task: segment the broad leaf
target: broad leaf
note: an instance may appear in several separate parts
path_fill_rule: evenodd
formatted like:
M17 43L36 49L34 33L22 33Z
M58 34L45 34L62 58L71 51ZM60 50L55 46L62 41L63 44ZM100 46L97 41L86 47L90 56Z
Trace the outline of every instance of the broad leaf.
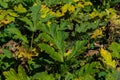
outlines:
M29 78L26 74L25 70L24 69L20 64L18 67L18 73L12 68L8 71L3 72L4 77L5 75L6 80L31 80Z
M3 52L6 57L11 58L13 57L12 53L8 50L6 49L2 49Z
M33 75L32 80L55 80L55 79L52 74L48 74L47 72L43 72L39 73L35 73L37 74Z
M117 42L112 42L109 47L109 50L112 50L112 54L111 52L112 57L114 57L120 59L120 44L116 43Z
M38 45L40 46L39 47L43 50L48 54L49 54L50 57L57 61L62 62L63 62L63 56L59 53L54 50L54 48L53 48L47 44L42 43Z
M19 29L14 27L11 27L7 29L8 32L15 35L14 36L13 38L15 39L19 39L26 43L28 43L27 37L22 35Z
M84 47L87 41L85 40L83 41L76 41L76 43L74 47L73 45L72 52L67 56L67 60L69 60L73 57L77 56L77 55L82 53L79 53L83 51L82 50Z

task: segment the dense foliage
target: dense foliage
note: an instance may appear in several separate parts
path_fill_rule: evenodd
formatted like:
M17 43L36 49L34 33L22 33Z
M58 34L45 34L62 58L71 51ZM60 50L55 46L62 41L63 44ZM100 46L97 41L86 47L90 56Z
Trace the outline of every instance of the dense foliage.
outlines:
M120 78L120 21L120 9L119 11L120 1L118 0L0 0L0 79L3 80L119 80Z

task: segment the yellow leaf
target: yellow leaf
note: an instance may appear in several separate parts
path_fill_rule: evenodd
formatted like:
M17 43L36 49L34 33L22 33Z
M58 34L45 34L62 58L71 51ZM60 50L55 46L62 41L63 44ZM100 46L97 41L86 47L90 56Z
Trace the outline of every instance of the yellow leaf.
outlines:
M18 58L25 58L30 59L35 56L38 56L38 53L36 52L36 48L34 48L30 51L27 51L25 48L21 47L17 47L18 50L14 53Z
M3 19L1 22L1 23L6 24L12 23L10 22L12 21L8 20Z
M47 15L48 14L45 14L41 15L41 18L45 18Z
M41 5L41 11L40 9L41 14L41 18L46 18L46 16L50 14L51 12L52 14L52 10L50 9L45 5Z
M93 33L91 37L92 38L96 38L98 36L103 36L102 29L96 29Z
M84 2L84 5L87 6L89 5L92 6L92 3L90 2Z
M106 50L102 48L101 47L100 52L101 56L103 57L104 61L105 64L114 68L116 68L116 64L115 60L112 60L112 58L111 53Z
M70 5L69 4L65 4L64 7L63 5L61 9L62 13L66 13L68 9L68 8Z
M51 22L49 20L47 23L48 28L49 27L51 26Z
M19 13L26 13L27 12L26 8L24 8L22 4L17 5L19 6L14 6L14 10L18 12Z
M77 7L82 8L84 8L84 6L80 1L77 5Z
M93 18L97 17L99 14L96 10L89 14L90 17Z
M72 12L71 13L75 11L75 7L72 5L70 5L68 9L68 11Z
M74 2L78 2L80 0L73 0Z
M57 11L56 14L57 17L61 17L64 16L64 13L62 13L59 11Z
M104 61L112 61L112 58L110 53L106 50L102 48L101 48L100 52L102 57L106 60Z

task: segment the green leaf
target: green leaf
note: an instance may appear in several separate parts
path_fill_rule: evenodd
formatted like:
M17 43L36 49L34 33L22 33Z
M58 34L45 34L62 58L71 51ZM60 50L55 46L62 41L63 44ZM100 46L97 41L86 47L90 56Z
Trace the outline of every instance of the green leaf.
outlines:
M107 73L106 78L105 76L106 79L104 80L119 80L120 78L120 72L116 70L112 69L111 72Z
M7 71L3 72L4 77L5 75L6 80L20 80L17 74L14 69L11 68L10 71Z
M20 64L18 67L18 75L21 80L27 80L27 75L24 69Z
M0 1L0 6L2 6L4 8L8 8L8 3L4 1Z
M49 54L50 57L57 61L62 62L63 62L63 56L59 53L55 52L54 48L53 48L47 44L42 43L38 45L40 46L39 47L43 50L48 54Z
M3 52L6 57L11 58L13 57L12 53L8 50L6 49L2 49Z
M83 41L76 41L75 47L74 45L72 48L72 53L67 56L67 60L69 60L73 57L77 56L77 55L82 53L79 53L83 51L82 50L86 44L88 42L85 40Z
M40 17L40 13L39 13L41 6L41 2L39 1L38 0L37 5L31 7L30 10L32 11L31 16L33 23L34 31L36 31L37 27L37 26L39 23Z
M77 70L75 74L78 76L83 76L89 74L94 74L99 72L99 69L96 68L101 66L100 62L91 62L93 63L88 63L83 66L78 70Z
M86 32L88 30L92 29L96 29L98 27L100 20L97 20L93 22L87 22L89 21L83 22L79 25L76 25L75 31L81 33L82 32Z
M111 56L112 54L112 58L113 57L120 59L120 44L116 43L117 42L112 42L109 47L108 49L112 51Z
M53 42L53 40L50 35L49 35L46 33L40 33L37 38L34 39L35 42L37 42L41 39L45 41L46 42Z
M9 33L14 34L14 38L13 36L14 39L19 39L26 43L28 43L27 37L22 35L19 29L14 27L9 27L11 28L6 29Z
M65 80L72 80L73 78L73 74L72 74L68 72L66 76L65 74Z
M12 68L8 71L4 71L3 74L5 76L6 80L31 80L29 78L26 74L24 69L20 64L18 67L18 73Z
M28 25L30 26L26 26L27 29L34 32L35 30L33 26L34 26L31 20L26 17L20 18L21 21L23 21Z
M32 78L32 80L55 80L55 79L52 74L48 74L47 72L42 72L40 73L36 73Z
M79 77L80 80L95 80L94 76L89 74L86 75L82 76Z
M98 76L101 77L105 76L107 73L104 71L100 71L102 72L99 72Z
M63 30L67 29L70 24L69 22L65 20L61 20L61 21L60 25L59 30Z

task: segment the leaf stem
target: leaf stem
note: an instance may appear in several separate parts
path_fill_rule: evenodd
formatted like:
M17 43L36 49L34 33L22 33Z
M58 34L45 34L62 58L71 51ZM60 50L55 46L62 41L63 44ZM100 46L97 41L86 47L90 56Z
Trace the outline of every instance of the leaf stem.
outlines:
M30 52L31 50L32 52L33 44L34 33L33 31L31 38L30 48Z

